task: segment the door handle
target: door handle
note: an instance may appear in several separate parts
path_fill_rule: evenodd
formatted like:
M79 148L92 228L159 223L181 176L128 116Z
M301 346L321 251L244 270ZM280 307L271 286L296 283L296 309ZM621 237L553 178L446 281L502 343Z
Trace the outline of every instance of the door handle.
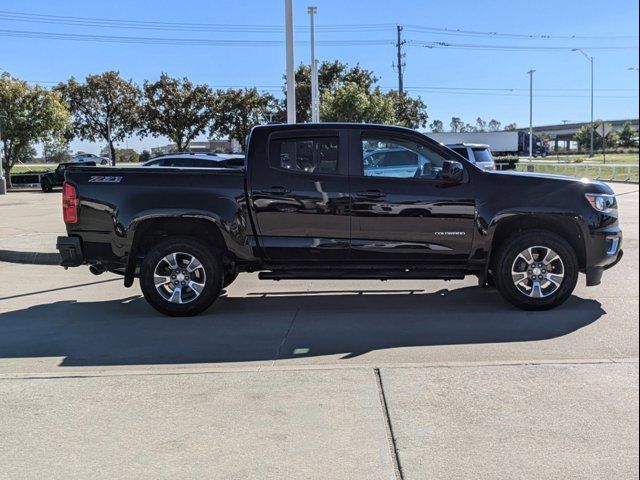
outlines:
M273 195L285 195L291 193L291 190L281 186L273 186L273 187L266 189L258 191L258 193Z
M378 190L368 190L357 193L357 196L361 197L370 198L382 198L386 196L386 194Z

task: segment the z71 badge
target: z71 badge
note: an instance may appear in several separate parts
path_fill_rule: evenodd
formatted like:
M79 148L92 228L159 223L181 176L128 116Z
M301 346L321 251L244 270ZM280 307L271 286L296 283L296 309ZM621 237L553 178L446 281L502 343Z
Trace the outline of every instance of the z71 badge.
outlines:
M118 183L122 181L123 177L121 176L91 176L88 181L90 183Z

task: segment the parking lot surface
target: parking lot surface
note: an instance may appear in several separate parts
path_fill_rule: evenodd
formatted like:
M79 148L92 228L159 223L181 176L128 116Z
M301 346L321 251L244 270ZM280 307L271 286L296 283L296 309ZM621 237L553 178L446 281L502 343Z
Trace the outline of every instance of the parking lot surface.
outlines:
M602 286L587 289L582 276L574 295L563 307L547 312L523 312L510 307L494 290L478 288L474 277L461 281L258 281L256 275L243 274L205 314L187 320L163 317L146 304L137 285L127 290L116 275L92 276L85 267L66 271L55 266L0 263L0 449L0 468L12 478L383 478L637 478L638 474L638 185L617 185L626 256L616 268L605 273ZM20 192L1 197L0 249L52 251L56 235L63 232L58 193Z

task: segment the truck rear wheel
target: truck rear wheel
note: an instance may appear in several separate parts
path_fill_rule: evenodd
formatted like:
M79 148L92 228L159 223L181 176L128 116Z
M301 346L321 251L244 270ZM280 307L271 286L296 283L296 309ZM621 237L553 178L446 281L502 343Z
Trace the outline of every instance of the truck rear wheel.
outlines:
M223 276L223 267L220 257L195 238L187 237L173 237L160 243L146 254L141 267L140 284L145 298L153 308L166 315L179 317L194 316L206 310L217 298L222 288Z
M526 310L547 310L555 307L567 300L574 290L577 280L579 267L577 257L572 247L565 239L554 233L544 230L527 230L513 235L502 245L492 269L498 290L504 298L517 307Z

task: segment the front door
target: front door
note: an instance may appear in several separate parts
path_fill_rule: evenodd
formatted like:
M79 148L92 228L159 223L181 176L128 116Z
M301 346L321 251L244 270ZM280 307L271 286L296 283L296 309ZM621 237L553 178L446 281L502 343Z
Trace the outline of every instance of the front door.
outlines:
M390 132L382 129L353 132L350 162L350 185L352 198L351 251L353 261L389 263L410 267L416 265L463 265L467 263L472 244L475 220L475 202L471 193L469 171L465 172L465 181L457 184L448 183L438 178L445 161L461 161L446 149L430 143L417 134ZM466 163L465 169L474 168Z
M272 261L305 263L344 260L349 256L349 196L346 153L347 135L334 130L324 129L313 130L306 129L273 133L269 139L267 150L268 158L255 158L250 180L250 196L259 234L259 240L267 259Z

